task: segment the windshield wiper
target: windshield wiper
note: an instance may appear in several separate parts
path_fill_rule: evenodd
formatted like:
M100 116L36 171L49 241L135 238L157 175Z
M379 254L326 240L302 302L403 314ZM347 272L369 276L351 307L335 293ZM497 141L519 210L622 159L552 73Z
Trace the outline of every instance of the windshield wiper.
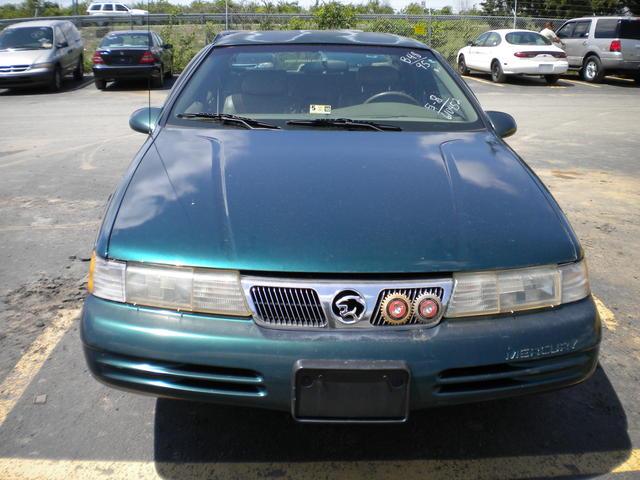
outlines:
M278 126L256 120L251 118L228 114L220 113L216 114L202 112L198 113L181 113L176 115L178 118L187 119L209 121L215 121L223 123L233 124L242 126L248 129L281 129Z
M392 125L360 120L355 120L344 118L322 118L324 119L302 120L294 120L286 121L287 125L297 125L315 127L335 127L349 129L367 129L379 131L399 131L403 130L399 127Z

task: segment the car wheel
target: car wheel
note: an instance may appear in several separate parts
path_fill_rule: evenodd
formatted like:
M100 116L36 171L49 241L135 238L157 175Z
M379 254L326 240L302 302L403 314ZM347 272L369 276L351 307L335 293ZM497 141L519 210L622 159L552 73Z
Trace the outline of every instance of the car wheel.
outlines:
M153 86L156 88L163 88L164 84L165 75L163 66L161 64L160 68L159 73L157 77L153 77Z
M640 86L640 74L635 74L633 78L637 86Z
M496 60L495 59L491 66L491 77L493 82L498 83L504 83L506 80L506 76L503 71L500 62Z
M458 73L461 75L468 75L470 72L466 65L466 63L463 55L460 55L458 62Z
M600 59L596 56L589 56L585 61L583 66L581 70L581 76L583 80L592 83L597 83L601 82L604 76L604 71Z
M544 75L545 79L548 84L556 84L559 79L559 75Z
M50 85L50 90L54 92L55 92L59 91L62 87L62 71L60 67L61 66L56 66L54 70L53 76Z
M80 56L76 67L73 72L73 79L76 81L80 81L83 79L84 71L84 63L83 58L84 57Z
M103 90L106 88L107 82L106 80L102 79L96 79L94 82L97 89L99 90Z

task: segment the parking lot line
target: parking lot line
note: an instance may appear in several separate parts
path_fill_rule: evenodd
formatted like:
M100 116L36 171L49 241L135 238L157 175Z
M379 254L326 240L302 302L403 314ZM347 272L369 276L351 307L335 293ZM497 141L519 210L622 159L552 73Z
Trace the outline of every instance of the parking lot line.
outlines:
M614 473L619 474L640 472L640 448L629 451L594 452L587 453L466 459L443 459L388 461L322 462L271 463L162 463L131 461L45 460L21 458L0 458L0 478L7 480L33 480L37 479L64 480L93 478L140 479L176 478L182 479L211 478L257 478L273 476L273 472L278 472L278 478L313 479L326 476L327 471L335 472L335 478L358 479L394 478L401 474L405 480L421 479L494 479L555 478ZM617 466L610 470L611 463L620 462Z
M9 414L23 394L50 354L77 317L80 310L76 308L74 309L60 310L57 316L47 328L38 336L5 379L0 386L0 428ZM1 473L0 478L5 478Z
M615 331L618 325L618 323L613 312L597 297L593 295L594 300L600 316L602 322L605 327L610 330Z
M482 83L495 86L498 87L502 88L505 86L502 84L496 83L472 76L464 75L463 78L468 79L469 79Z
M601 86L599 85L594 84L586 82L576 80L568 79L564 78L563 81L565 81L579 85L583 85L588 86L594 88L601 88Z

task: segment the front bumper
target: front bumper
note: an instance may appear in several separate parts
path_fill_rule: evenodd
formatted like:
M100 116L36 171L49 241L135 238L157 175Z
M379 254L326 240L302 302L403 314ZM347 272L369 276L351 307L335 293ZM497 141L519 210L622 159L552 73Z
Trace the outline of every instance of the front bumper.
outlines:
M53 71L45 68L32 68L22 72L0 73L0 88L16 88L47 84L51 83L53 79Z
M292 371L298 360L329 360L404 361L411 372L409 409L484 400L544 391L574 384L587 379L596 368L600 335L600 320L592 298L548 310L511 315L460 320L444 320L438 327L396 330L388 327L363 330L277 330L260 327L253 320L180 313L116 303L89 296L85 302L80 326L88 364L95 377L107 384L131 391L166 397L286 410L291 408Z
M153 64L151 65L113 66L114 65L95 65L92 67L94 78L98 79L107 80L157 77L160 73L160 64Z

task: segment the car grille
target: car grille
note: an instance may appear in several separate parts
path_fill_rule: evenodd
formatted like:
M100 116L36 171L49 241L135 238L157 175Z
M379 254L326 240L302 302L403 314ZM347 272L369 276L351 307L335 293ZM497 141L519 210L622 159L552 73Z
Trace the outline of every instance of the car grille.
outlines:
M317 292L309 288L294 288L263 286L253 286L251 290L251 297L257 313L257 319L259 323L275 326L308 327L322 328L328 324L320 302Z
M397 327L397 325L390 324L381 316L381 304L384 298L389 294L401 294L405 295L413 302L418 297L426 293L436 295L442 302L443 300L444 290L440 287L431 287L427 288L392 289L384 289L378 297L374 312L370 320L370 323L375 326L392 326ZM422 323L415 314L405 325L416 325Z
M12 66L0 66L0 73L16 73L23 72L29 69L30 65L14 65Z

